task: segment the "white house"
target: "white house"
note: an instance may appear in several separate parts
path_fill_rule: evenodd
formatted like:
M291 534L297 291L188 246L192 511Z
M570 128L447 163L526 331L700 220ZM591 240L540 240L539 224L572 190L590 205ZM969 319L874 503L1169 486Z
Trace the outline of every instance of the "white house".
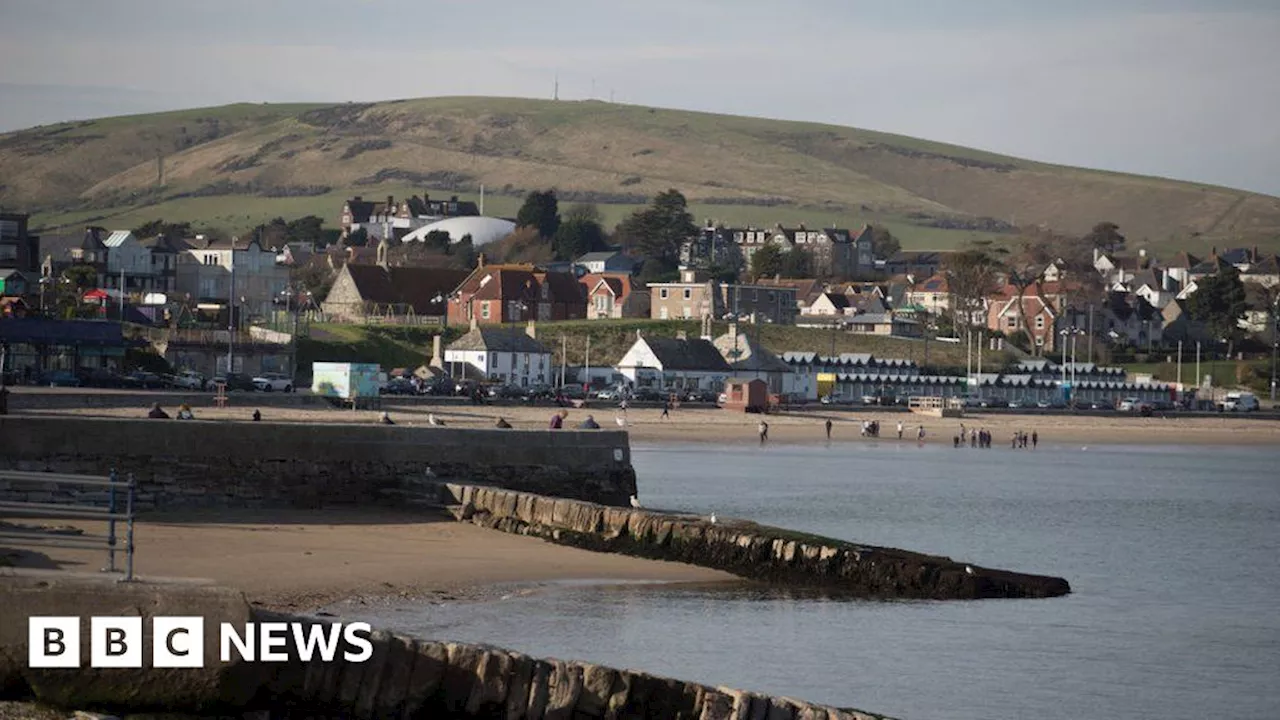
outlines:
M141 244L131 232L122 230L112 232L102 243L106 248L106 269L102 284L107 288L119 289L122 276L126 292L150 291L154 286L155 274L152 267L150 250Z
M598 251L583 254L574 261L575 265L585 268L587 273L633 273L636 264L635 260L619 251Z
M730 323L728 332L713 341L714 346L729 365L735 376L742 378L756 377L765 380L771 393L789 394L801 398L816 397L810 376L797 374L792 367L751 338L749 334L740 333L736 323Z
M289 267L278 264L276 253L265 249L255 240L242 241L238 237L227 240L213 240L198 236L178 255L176 291L190 296L200 309L221 311L232 298L238 311L250 317L265 317L275 309L275 302L285 290L289 281Z
M635 387L651 387L657 389L698 389L718 391L723 388L724 381L732 375L731 368L711 341L706 339L688 339L682 335L675 338L645 337L637 330L637 340L615 367Z
M496 327L481 327L474 324L470 331L448 346L444 354L445 367L450 369L453 375L464 375L524 387L542 384L551 385L554 375L551 351L536 339L532 321L526 331Z

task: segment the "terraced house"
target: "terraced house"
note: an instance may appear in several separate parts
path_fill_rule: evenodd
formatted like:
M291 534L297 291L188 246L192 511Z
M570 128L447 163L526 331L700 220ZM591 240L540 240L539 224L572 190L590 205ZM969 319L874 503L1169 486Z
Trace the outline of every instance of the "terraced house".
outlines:
M449 300L448 321L452 324L470 324L474 321L481 325L522 322L526 320L555 321L585 319L587 315L586 290L572 273L542 271L531 265L487 265L482 254L478 265L455 290Z

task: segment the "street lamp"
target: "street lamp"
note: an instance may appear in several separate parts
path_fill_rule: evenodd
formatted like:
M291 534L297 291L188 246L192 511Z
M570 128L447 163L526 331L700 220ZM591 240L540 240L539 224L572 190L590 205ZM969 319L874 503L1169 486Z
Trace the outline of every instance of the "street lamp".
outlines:
M1280 292L1278 292L1273 302L1272 311L1272 323L1273 347L1272 370L1270 399L1274 403L1277 398L1277 354L1280 349Z

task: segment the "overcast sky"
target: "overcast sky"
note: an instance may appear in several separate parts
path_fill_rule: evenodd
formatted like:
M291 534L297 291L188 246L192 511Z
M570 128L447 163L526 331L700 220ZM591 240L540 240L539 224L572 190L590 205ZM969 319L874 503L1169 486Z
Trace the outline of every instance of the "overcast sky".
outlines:
M1041 160L1214 183L1280 195L1280 1L1257 0L654 0L0 0L0 131L71 119L248 101L356 101L457 94L549 97L558 72L561 98L613 97L619 102L833 123L919 136Z

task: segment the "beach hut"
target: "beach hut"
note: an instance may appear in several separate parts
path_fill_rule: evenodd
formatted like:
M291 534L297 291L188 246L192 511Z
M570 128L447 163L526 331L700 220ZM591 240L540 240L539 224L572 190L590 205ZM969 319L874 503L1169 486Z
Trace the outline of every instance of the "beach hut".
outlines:
M768 403L768 384L761 378L729 378L725 383L725 401L722 406L726 409L747 412L764 412Z

